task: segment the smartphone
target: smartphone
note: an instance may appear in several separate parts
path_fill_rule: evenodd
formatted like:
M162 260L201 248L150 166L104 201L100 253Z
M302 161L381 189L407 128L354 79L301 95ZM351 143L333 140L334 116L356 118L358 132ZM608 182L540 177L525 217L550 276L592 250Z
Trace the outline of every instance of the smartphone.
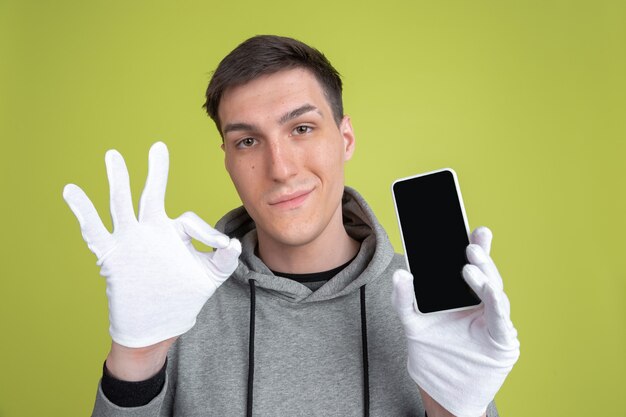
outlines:
M462 275L462 268L467 262L465 252L469 242L469 229L456 172L450 168L446 168L396 180L392 185L392 192L406 259L409 270L414 275L414 288L418 312L425 314L446 311L468 309L478 305L482 302L465 281Z

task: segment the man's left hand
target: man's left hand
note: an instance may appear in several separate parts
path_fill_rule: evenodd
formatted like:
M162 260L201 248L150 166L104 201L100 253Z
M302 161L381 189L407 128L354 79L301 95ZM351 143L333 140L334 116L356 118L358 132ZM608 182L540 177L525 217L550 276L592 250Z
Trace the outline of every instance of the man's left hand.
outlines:
M463 277L483 302L478 308L422 315L414 307L413 277L408 271L398 270L393 275L394 284L392 302L403 324L408 341L408 371L413 380L438 403L449 412L458 417L475 417L483 415L515 363L519 356L519 343L516 330L510 319L510 303L504 291L501 277L489 254L492 237L491 230L481 226L472 233L467 251L468 264L463 268Z

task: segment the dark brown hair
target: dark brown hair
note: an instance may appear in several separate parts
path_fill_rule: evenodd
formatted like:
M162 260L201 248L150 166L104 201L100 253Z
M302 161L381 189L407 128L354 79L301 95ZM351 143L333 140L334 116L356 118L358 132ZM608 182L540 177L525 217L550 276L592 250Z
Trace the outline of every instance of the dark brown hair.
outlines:
M238 46L221 61L214 73L206 91L206 101L203 106L216 125L221 135L221 127L218 112L220 101L225 91L229 88L241 85L251 81L259 76L271 74L284 70L299 68L306 68L317 78L332 109L334 121L339 125L343 117L342 90L342 82L339 74L321 52L301 42L291 38L271 35L258 35L245 41Z

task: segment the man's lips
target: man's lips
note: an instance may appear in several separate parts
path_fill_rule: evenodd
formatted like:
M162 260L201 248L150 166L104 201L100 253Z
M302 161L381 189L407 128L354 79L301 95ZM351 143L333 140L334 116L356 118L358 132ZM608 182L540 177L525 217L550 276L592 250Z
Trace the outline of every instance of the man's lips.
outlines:
M282 195L272 200L270 200L269 205L274 206L296 206L303 202L314 189L309 190L304 190L298 191L291 193Z

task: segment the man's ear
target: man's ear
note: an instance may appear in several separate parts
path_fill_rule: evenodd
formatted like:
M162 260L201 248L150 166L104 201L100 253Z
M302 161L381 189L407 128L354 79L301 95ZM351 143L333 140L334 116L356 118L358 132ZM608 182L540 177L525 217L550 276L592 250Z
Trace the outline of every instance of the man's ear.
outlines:
M227 158L225 152L225 145L223 141L222 143L220 146L220 147L224 153L224 166L225 170L229 173L230 176L230 172L229 170Z
M339 127L344 143L344 161L350 160L354 152L355 148L355 137L353 129L351 124L351 120L349 116L345 114Z

